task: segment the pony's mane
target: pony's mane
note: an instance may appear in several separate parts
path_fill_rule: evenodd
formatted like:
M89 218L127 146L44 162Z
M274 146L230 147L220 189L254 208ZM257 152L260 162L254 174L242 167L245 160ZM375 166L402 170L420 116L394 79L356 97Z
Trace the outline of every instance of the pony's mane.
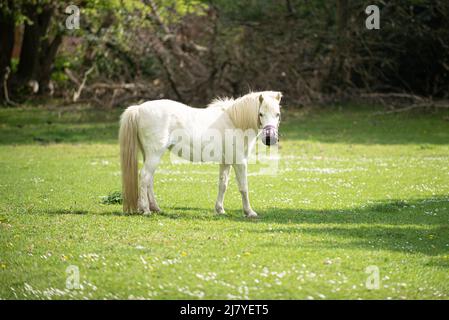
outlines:
M231 106L234 102L235 101L233 98L225 97L217 97L206 107L211 108L217 108L217 107L221 108L226 109Z
M259 114L259 104L260 106L259 98L260 94L264 93L270 93L269 91L267 92L252 92L236 99L226 97L214 99L208 106L209 108L219 107L223 108L224 112L226 112L235 126L235 127L243 130L252 129L257 130L259 123L258 112Z

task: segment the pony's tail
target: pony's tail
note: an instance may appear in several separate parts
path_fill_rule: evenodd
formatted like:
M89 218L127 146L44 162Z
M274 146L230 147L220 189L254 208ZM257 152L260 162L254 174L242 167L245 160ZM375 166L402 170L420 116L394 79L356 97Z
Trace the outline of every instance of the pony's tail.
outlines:
M138 202L138 147L137 124L138 109L137 106L131 106L125 110L121 117L119 135L122 184L123 210L127 213L132 213L137 212Z

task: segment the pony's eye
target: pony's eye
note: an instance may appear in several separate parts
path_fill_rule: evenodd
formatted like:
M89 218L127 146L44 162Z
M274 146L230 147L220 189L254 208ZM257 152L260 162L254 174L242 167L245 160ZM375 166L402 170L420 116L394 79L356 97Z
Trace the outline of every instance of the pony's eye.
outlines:
M263 117L263 114L261 113L258 114L260 115L258 116Z
M276 116L278 119L280 115L280 113L277 113Z

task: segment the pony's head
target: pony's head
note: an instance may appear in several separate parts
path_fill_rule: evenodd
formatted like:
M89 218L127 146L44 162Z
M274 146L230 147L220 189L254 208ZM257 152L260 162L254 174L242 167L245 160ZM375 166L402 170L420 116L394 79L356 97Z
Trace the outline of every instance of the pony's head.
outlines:
M262 130L262 140L264 144L268 146L276 144L278 141L278 130L280 119L280 103L282 96L282 92L272 91L265 91L261 92L253 92L246 95L235 100L217 100L212 105L218 104L222 105L230 104L225 110L236 127L243 130Z
M282 92L275 92L269 91L260 93L258 99L260 104L259 107L258 118L259 126L262 130L261 138L263 143L268 146L276 144L278 141L278 129L280 121L280 103L282 96Z

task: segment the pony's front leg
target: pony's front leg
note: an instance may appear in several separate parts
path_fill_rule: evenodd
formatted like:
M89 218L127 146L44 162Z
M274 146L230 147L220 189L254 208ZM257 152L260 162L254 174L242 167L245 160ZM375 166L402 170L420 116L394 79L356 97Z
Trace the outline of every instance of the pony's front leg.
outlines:
M241 195L242 199L243 210L246 217L257 217L257 213L256 212L252 210L249 200L248 188L247 177L247 164L245 163L243 164L235 164L233 165L236 176L237 181Z
M219 167L219 179L218 194L215 206L215 210L217 214L224 214L225 212L223 205L225 193L228 185L229 177L230 165L228 164L220 164Z

